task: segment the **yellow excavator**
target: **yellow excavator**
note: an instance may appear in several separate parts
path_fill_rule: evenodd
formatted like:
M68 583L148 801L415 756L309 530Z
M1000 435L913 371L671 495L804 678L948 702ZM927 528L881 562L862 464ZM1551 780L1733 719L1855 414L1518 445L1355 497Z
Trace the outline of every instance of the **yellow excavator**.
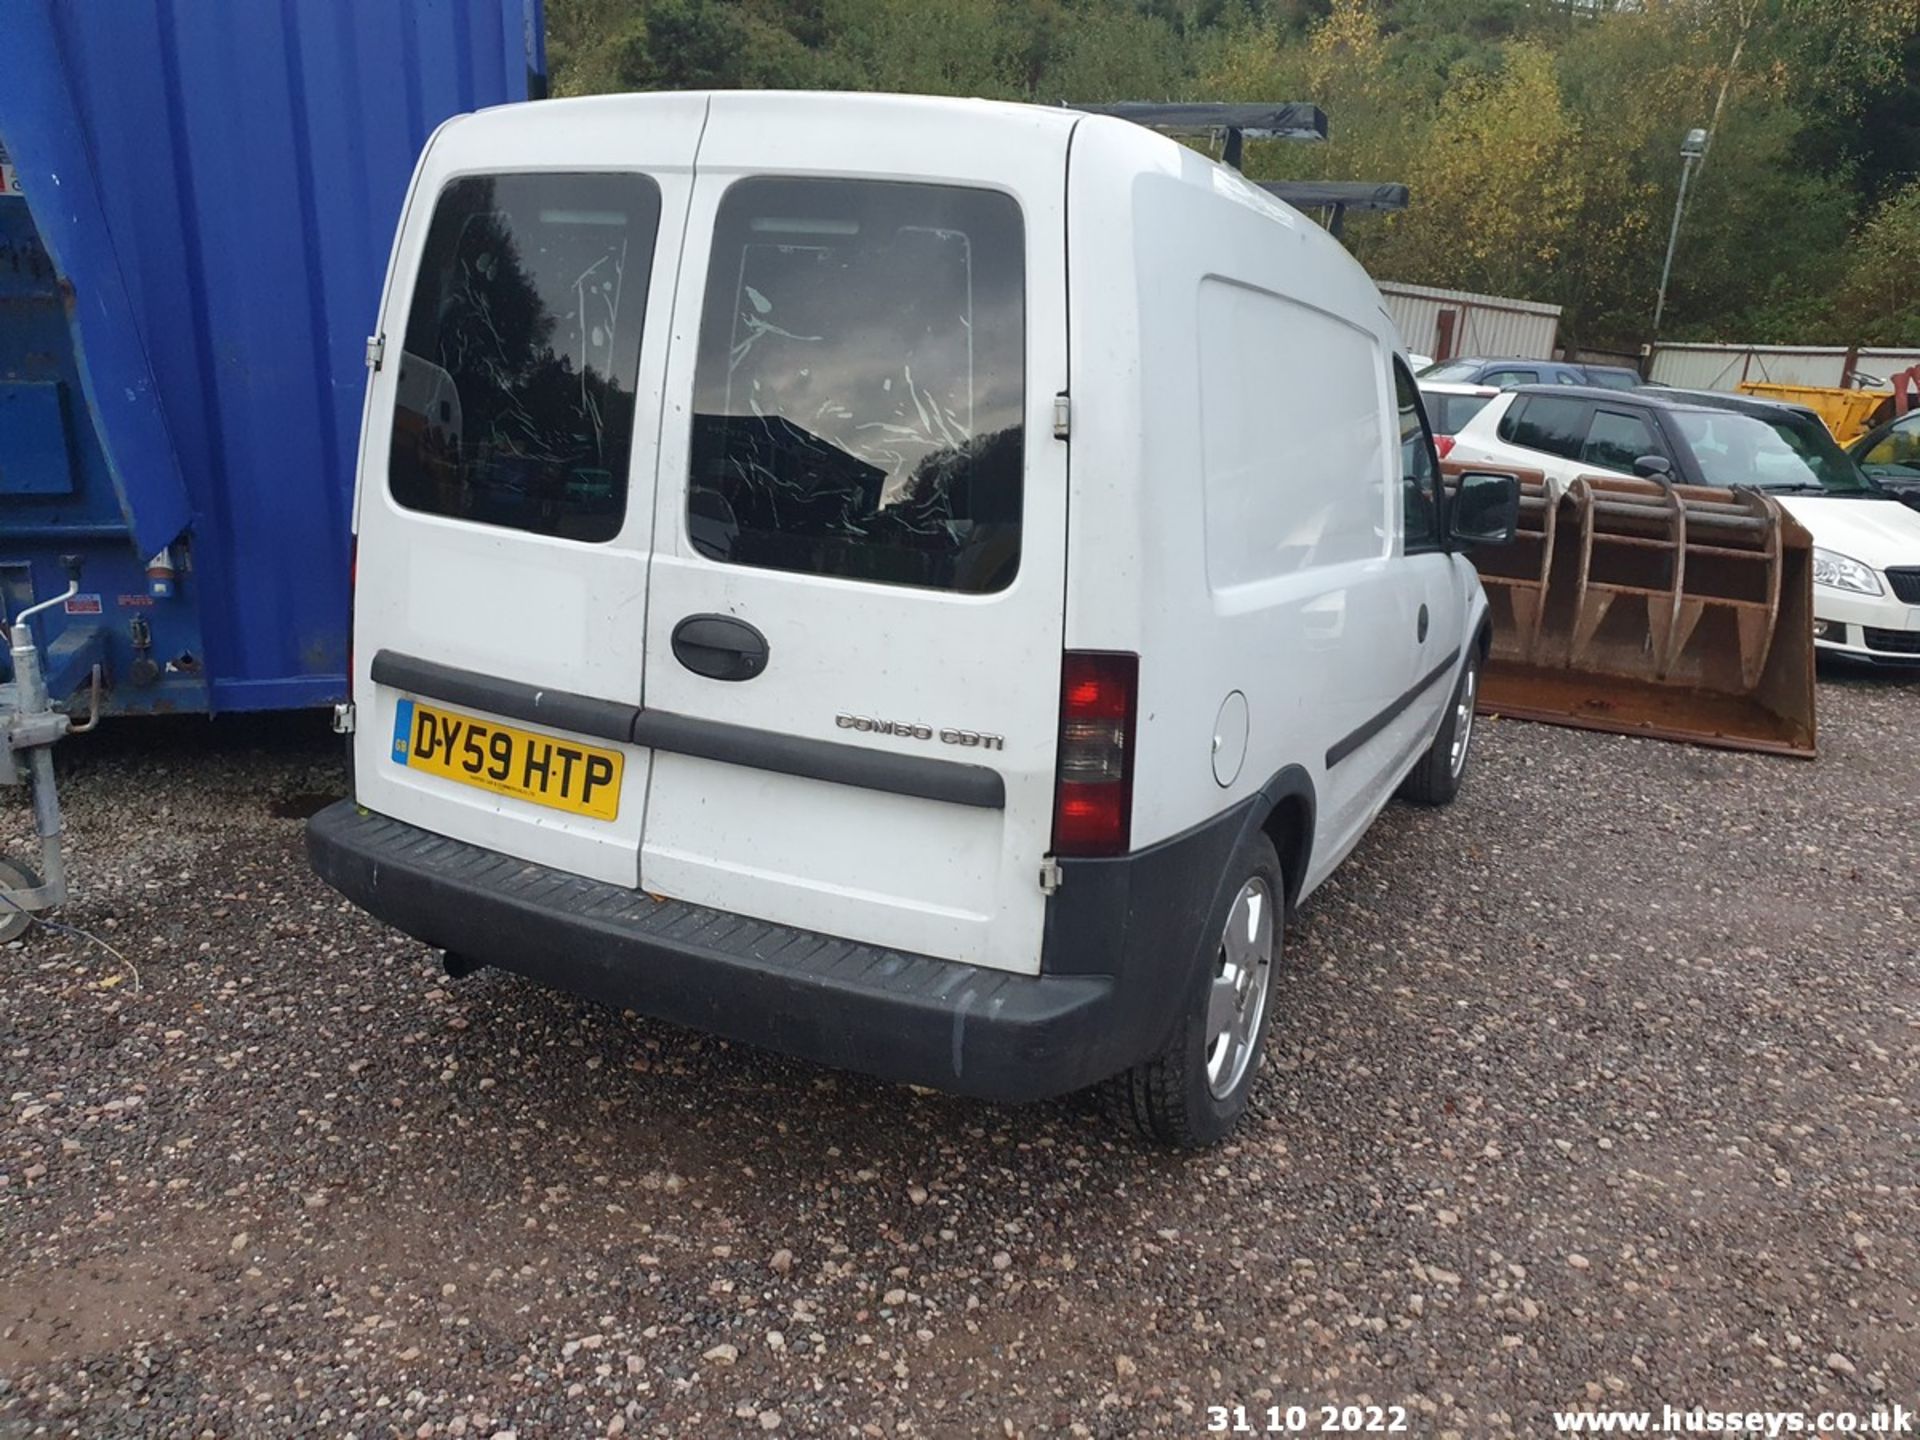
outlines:
M1515 543L1473 555L1491 604L1494 639L1478 697L1480 712L1605 731L1807 758L1815 754L1812 539L1775 501L1757 492L1675 484L1662 479L1584 476L1560 486L1541 472L1442 462L1448 477L1496 469L1521 479L1520 527Z
M1884 379L1850 371L1847 384L1837 387L1801 385L1763 381L1743 381L1735 387L1736 393L1794 405L1813 411L1827 427L1839 445L1845 447L1884 422L1905 414L1916 402L1916 391L1920 391L1920 364L1902 370Z

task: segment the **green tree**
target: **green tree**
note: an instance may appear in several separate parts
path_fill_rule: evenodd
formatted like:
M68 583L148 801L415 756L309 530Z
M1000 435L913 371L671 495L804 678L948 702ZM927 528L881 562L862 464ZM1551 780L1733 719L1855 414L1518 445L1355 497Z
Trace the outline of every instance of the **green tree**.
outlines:
M839 70L862 89L1011 99L1023 94L1026 31L999 0L943 0L936 6L913 0L829 0L825 11Z
M1876 338L1920 344L1904 280L1876 272L1898 263L1912 226L1911 188L1920 178L1920 0L942 0L547 0L556 93L675 87L794 86L966 94L1040 101L1174 98L1317 101L1330 115L1328 143L1250 145L1246 167L1255 176L1407 182L1413 198L1405 215L1351 221L1346 240L1377 276L1550 300L1563 306L1563 341L1628 349L1646 338L1677 186L1680 136L1696 125L1713 132L1687 206L1664 325L1669 336L1783 341Z
M1464 79L1447 90L1419 151L1406 157L1405 177L1419 199L1374 245L1381 272L1417 282L1528 295L1550 292L1584 201L1579 125L1564 107L1549 51L1533 42L1520 40L1506 47L1504 68L1497 74Z
M1093 6L1084 11L1054 42L1058 59L1044 71L1044 82L1053 93L1035 98L1083 101L1114 98L1163 99L1183 94L1188 81L1180 37L1173 22L1161 16L1113 6Z
M1911 345L1920 340L1920 181L1916 181L1887 200L1862 229L1835 297L1834 331L1844 342L1868 345Z

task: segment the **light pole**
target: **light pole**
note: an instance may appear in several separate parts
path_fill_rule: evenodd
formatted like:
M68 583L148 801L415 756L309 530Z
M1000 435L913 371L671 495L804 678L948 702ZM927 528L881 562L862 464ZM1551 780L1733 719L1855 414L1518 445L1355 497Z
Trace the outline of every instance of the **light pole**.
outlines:
M1653 321L1653 335L1657 341L1664 309L1664 304L1691 170L1695 162L1703 156L1707 147L1708 133L1705 129L1696 127L1688 131L1682 143L1681 154L1683 161L1678 194L1661 276Z

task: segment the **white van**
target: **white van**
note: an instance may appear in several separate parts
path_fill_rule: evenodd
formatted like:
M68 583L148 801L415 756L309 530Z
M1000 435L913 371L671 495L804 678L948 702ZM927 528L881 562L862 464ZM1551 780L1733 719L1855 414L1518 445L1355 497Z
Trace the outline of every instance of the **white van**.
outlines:
M1468 476L1447 500L1414 383L1374 285L1329 235L1223 167L1133 123L1058 109L909 97L723 92L611 97L508 106L444 124L421 159L393 252L373 358L359 465L353 683L355 796L316 817L308 835L318 873L364 908L447 952L452 971L494 964L657 1017L830 1064L996 1100L1034 1099L1104 1082L1150 1136L1191 1145L1223 1136L1244 1107L1259 1057L1284 913L1325 879L1395 792L1439 804L1460 784L1488 619L1480 584L1459 547L1510 536L1518 495L1511 477ZM417 361L451 375L460 418L454 454L422 449L401 376Z

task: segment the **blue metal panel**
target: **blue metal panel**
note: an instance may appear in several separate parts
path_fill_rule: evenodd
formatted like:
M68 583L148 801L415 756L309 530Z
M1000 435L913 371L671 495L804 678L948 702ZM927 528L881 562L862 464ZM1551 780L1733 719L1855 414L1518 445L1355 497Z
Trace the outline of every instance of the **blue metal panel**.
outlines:
M0 384L0 495L67 495L74 490L74 474L66 429L64 384L58 381L26 381Z
M362 361L406 184L425 137L446 116L544 91L541 0L258 0L218 4L189 0L9 0L6 44L0 46L0 140L13 155L33 223L0 196L0 244L47 242L54 262L34 324L62 323L62 296L78 322L55 350L84 343L84 366L27 362L50 353L46 335L0 313L0 378L85 387L88 415L71 415L73 487L63 503L24 504L0 487L0 566L26 564L37 594L60 585L59 552L83 557L83 590L103 596L100 614L65 621L109 630L114 709L265 708L322 703L345 695L348 523L365 373ZM138 436L116 427L105 376L136 373L130 355L144 360L153 426ZM145 561L184 529L173 596L150 594ZM144 624L157 673L134 687L135 640ZM184 500L165 496L168 466Z
M110 473L137 544L150 553L171 542L188 525L189 504L136 315L130 307L95 173L87 162L83 119L60 52L50 0L28 0L9 8L6 42L0 46L0 131L26 188L40 197L34 213L39 236L72 297L72 344L79 357L78 371L95 422L106 445Z
M74 286L56 272L22 197L0 194L0 370L10 387L60 395L64 403L57 433L40 429L37 459L0 457L0 606L8 615L66 587L65 556L80 559L82 594L67 608L36 623L36 635L49 642L42 659L52 693L63 696L85 683L96 660L116 678L115 708L123 712L206 709L197 595L190 575L171 602L150 595L143 553L132 540L116 477L111 473L99 426L82 393L82 352L71 336ZM12 451L21 439L8 418L0 418L0 452Z

